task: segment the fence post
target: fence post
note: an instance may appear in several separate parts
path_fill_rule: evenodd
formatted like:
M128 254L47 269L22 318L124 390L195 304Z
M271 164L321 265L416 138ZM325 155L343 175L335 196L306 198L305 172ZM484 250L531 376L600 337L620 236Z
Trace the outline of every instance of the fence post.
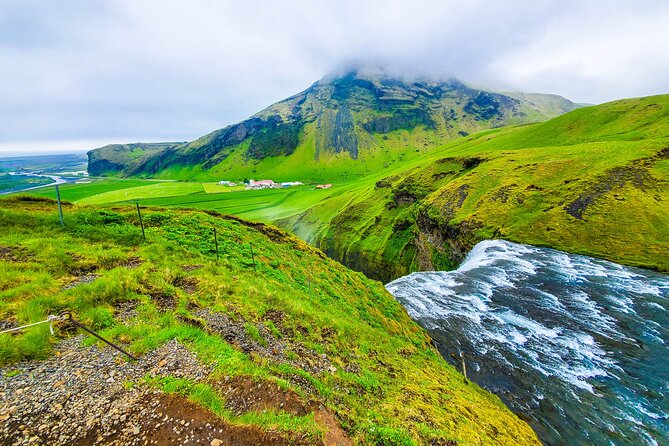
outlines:
M57 201L59 213L59 217L61 226L64 226L64 222L62 209L61 200L59 189L59 186L56 184L55 186Z
M217 262L219 259L219 248L217 240L217 233L216 228L214 225L213 230L214 237L216 252L216 256Z
M142 219L140 208L138 202L136 202L136 207L138 215L143 237L144 242L146 241L145 232Z
M460 355L462 365L462 369L465 380L466 382L467 380L467 374L465 361L464 354L461 350Z
M250 251L252 259L254 271L256 271L256 265L254 257L254 251L253 253L252 243L250 243Z

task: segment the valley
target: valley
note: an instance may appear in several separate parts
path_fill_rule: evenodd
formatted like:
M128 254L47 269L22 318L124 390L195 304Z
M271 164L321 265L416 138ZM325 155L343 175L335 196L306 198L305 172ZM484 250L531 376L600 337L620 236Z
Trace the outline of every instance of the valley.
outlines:
M171 165L151 179L114 177L83 185L63 185L62 198L81 204L139 203L143 205L211 209L277 225L292 232L348 266L385 282L416 270L454 269L477 242L493 237L554 248L661 271L669 271L669 222L661 216L669 214L669 151L669 96L654 96L582 108L542 123L489 130L433 146L413 158L352 179L341 167L360 160L344 159L341 164L318 164L325 174L318 174L316 179L335 185L330 189L316 191L312 169L292 167L299 161L282 155L256 167L253 176L277 180L302 180L308 184L293 188L249 191L219 186L214 182L178 181L190 168L181 166L178 174ZM408 140L427 131L420 127L413 130L394 130L394 138ZM247 177L219 176L207 171L207 176L241 181ZM53 197L53 192L43 188L32 195ZM280 169L292 172L289 176L271 176Z
M667 395L660 390L636 402L637 412L609 406L601 392L622 397L640 386L634 380L613 386L609 378L618 376L614 363L635 374L639 352L628 346L600 352L600 346L616 345L618 335L636 339L661 360L666 352L655 341L654 317L633 318L607 306L628 297L618 289L624 285L640 304L634 315L651 305L666 312L669 237L669 95L621 100L584 108L552 97L534 96L563 109L528 109L528 95L500 95L468 89L463 84L427 85L352 77L321 81L307 91L272 106L247 120L188 143L140 143L106 146L89 152L89 171L96 173L83 184L62 184L67 252L32 232L38 226L59 240L53 186L16 193L0 204L4 225L17 230L4 238L6 304L0 310L15 323L32 321L61 306L74 307L84 320L141 354L171 338L186 345L213 370L213 383L225 375L286 384L307 405L319 404L339 421L334 430L363 444L528 444L536 441L523 422L528 421L543 442L562 444L569 438L648 444L667 435L654 418ZM240 423L285 439L308 438L307 444L318 443L329 430L318 421L276 413L260 420L223 408L218 388L163 372L138 381L141 387L189 397L223 419L227 430ZM350 308L375 329L417 333L425 360L408 364L391 352L409 352L394 340L383 351L367 346L347 351L351 330L368 331L351 319ZM324 331L315 337L295 325L289 330L272 319L276 307L291 308L281 317L339 319L349 321L333 330L344 337L332 341ZM8 343L0 353L0 362L10 364L47 356L54 345L43 337L29 349L27 336ZM501 397L517 415L504 431L488 417L510 422L508 413L490 415L501 402L477 399L455 430L453 417L471 391L485 395L473 382ZM575 398L602 405L601 422L612 426L601 437L592 423L565 420L561 413ZM514 346L502 341L493 360L485 354L499 336L491 331L481 344L467 320L503 320L497 331L513 330ZM529 371L541 355L554 366L546 375L575 377L555 386L538 371L529 388L501 363ZM142 312L125 317L126 298L86 298L131 273L119 295L132 295ZM565 328L537 305L549 297L571 308L565 314L577 318ZM593 318L641 327L625 336L579 323ZM233 344L235 369L209 355L221 336ZM462 385L457 371L443 360L465 352L473 381ZM86 263L64 272L37 256L34 246L45 246L63 265ZM250 180L300 181L291 187L246 188ZM141 207L149 245L140 244L135 205ZM511 291L536 296L519 306L504 299ZM378 393L379 413L354 398ZM413 367L434 372L446 377L432 384ZM51 302L39 296L72 279ZM429 389L445 395L443 385L457 388L438 402L426 393ZM375 366L355 362L366 355L383 359ZM173 264L179 258L199 263L194 275L189 266ZM461 104L458 113L444 115L444 104ZM575 338L576 349L563 348L562 336ZM452 276L471 285L453 291ZM649 292L637 290L645 280L658 284ZM395 319L378 328L378 312ZM594 343L598 358L580 355ZM135 263L155 265L132 274ZM573 293L555 294L563 281ZM400 375L421 386L395 383ZM567 265L581 265L563 278ZM138 378L131 369L125 378L135 383ZM623 415L632 422L610 425ZM226 278L225 291L217 288L221 276ZM387 283L395 302L377 281ZM399 301L421 327L412 324ZM514 314L534 313L533 321ZM252 291L254 304L241 297ZM323 325L314 319L306 325L313 328ZM466 308L454 296L474 305ZM296 358L313 355L305 364ZM329 359L322 368L317 356ZM414 412L427 413L417 422ZM407 393L414 397L401 407ZM37 274L45 268L51 278Z

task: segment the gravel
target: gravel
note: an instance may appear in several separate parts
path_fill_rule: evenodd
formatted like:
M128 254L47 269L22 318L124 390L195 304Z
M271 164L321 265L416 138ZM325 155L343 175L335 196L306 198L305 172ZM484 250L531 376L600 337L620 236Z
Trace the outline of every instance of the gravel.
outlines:
M137 402L154 400L159 393L146 387L130 386L124 383L137 380L147 375L185 378L195 381L201 381L210 373L211 367L201 364L195 356L176 340L170 341L136 361L127 361L123 355L108 347L87 347L82 345L83 336L77 336L61 342L55 347L56 355L44 361L28 361L16 364L0 370L0 444L26 445L31 444L140 444L141 437L132 437L139 434L140 425Z

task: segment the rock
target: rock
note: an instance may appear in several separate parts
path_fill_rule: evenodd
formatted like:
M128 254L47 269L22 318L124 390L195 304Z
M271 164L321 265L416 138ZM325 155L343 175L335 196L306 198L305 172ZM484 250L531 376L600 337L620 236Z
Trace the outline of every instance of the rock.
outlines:
M223 441L215 438L211 441L210 446L221 446L223 443Z

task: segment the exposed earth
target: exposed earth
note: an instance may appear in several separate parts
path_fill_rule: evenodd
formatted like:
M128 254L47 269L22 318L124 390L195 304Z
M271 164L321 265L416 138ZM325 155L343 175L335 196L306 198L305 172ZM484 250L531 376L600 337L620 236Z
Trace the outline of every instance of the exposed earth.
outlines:
M271 410L303 415L313 412L316 422L326 429L323 440L310 438L303 434L264 430L258 427L231 424L180 395L163 393L140 381L146 376L169 376L198 382L207 381L211 368L203 364L179 342L172 340L136 361L130 361L109 347L86 346L82 344L83 336L77 336L61 342L56 347L56 355L44 361L28 361L0 370L0 443L20 445L32 444L105 445L162 445L181 444L204 445L305 445L309 444L344 445L352 444L333 414L315 402L305 401L291 390L283 390L270 382L256 382L250 377L226 378L219 382L209 382L226 396L226 407L236 415Z

